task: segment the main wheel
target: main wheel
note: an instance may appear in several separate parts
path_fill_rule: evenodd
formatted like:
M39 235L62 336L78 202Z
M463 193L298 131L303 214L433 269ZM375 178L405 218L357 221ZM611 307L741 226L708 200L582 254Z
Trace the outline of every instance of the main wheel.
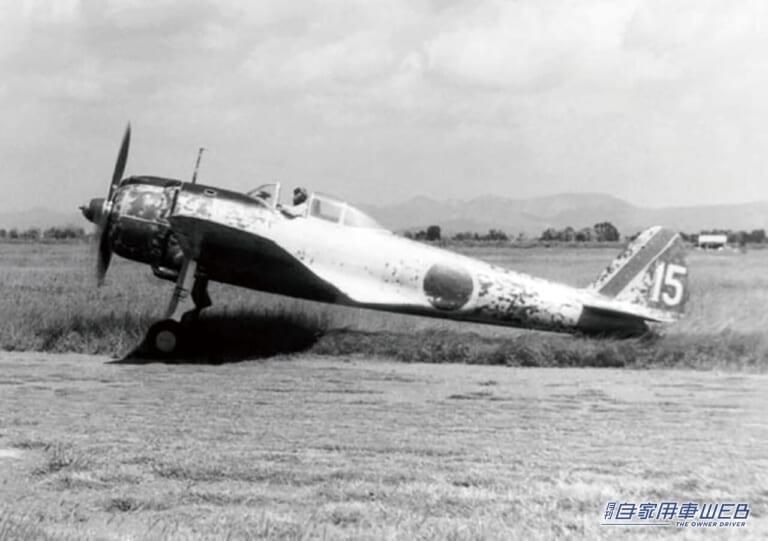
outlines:
M173 320L163 320L152 325L147 333L146 343L152 353L162 358L173 356L179 352L183 344L183 334L181 324Z

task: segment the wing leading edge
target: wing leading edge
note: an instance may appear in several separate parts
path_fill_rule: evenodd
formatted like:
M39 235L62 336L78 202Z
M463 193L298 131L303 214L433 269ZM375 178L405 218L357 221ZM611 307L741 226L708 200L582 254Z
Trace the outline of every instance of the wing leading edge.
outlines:
M215 281L290 296L325 302L343 302L344 295L337 287L313 273L294 256L274 241L259 235L203 218L179 215L168 218L172 230L177 237L186 257L196 259L208 277Z

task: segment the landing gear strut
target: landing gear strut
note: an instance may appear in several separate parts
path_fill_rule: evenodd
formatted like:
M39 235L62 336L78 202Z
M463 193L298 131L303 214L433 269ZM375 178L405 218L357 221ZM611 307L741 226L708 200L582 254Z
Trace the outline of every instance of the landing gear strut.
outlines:
M185 259L180 270L175 287L163 320L152 325L147 334L145 342L153 355L161 358L170 357L183 350L188 340L187 324L196 319L201 311L212 304L207 291L208 279L201 274L197 274L197 261L192 259Z

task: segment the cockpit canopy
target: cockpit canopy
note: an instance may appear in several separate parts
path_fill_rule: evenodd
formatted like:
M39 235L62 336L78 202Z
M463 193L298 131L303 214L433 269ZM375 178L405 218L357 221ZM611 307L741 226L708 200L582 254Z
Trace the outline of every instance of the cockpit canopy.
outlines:
M309 196L306 207L302 206L302 214L296 214L290 211L297 208L288 203L280 204L280 183L269 183L247 192L247 195L290 217L315 218L349 227L375 229L385 229L369 216L351 205L332 196L315 192Z
M309 197L309 216L351 227L375 229L384 229L381 225L372 218L358 209L329 195L314 193Z

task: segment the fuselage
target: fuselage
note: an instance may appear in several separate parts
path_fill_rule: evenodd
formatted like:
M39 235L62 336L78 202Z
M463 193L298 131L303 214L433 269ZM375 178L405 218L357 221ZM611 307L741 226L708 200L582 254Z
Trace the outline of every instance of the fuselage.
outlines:
M109 241L113 250L123 257L151 265L157 274L170 280L194 245L199 267L209 279L238 286L313 300L435 317L554 331L638 334L647 330L642 320L602 315L584 307L595 292L557 284L398 236L382 229L345 224L341 218L330 219L319 212L294 218L256 198L228 190L155 177L133 177L123 181L110 208ZM221 227L204 232L193 224L202 220Z

